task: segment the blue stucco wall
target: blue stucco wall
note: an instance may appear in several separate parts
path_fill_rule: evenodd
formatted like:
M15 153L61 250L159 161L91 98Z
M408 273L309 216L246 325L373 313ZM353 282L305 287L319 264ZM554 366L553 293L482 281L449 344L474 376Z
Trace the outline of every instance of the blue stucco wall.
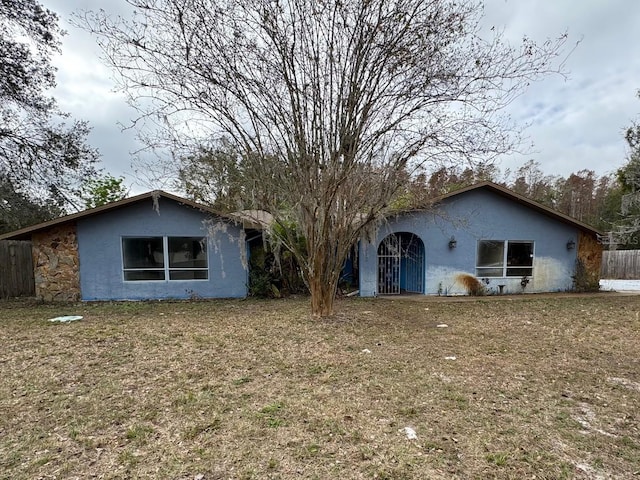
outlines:
M518 240L534 242L533 274L524 291L520 284L521 277L501 277L489 278L488 290L497 293L501 284L505 293L566 291L572 288L572 277L575 267L577 249L567 250L566 244L570 239L578 243L578 229L486 189L476 189L445 199L434 212L414 212L390 219L380 227L373 242L361 241L359 253L360 265L360 296L377 296L377 248L383 238L392 233L409 232L418 235L425 244L425 294L465 294L465 289L455 278L464 272L476 276L477 240ZM449 249L448 242L453 235L458 243L456 249Z
M122 208L79 220L77 224L81 295L82 300L132 300L199 297L204 298L218 298L245 297L247 293L247 271L243 265L241 244L244 240L239 227L232 224L226 225L213 218L214 229L208 228L212 219L209 215L161 196L157 212L150 198ZM209 280L154 281L124 282L123 277L123 268L121 240L123 236L208 236Z

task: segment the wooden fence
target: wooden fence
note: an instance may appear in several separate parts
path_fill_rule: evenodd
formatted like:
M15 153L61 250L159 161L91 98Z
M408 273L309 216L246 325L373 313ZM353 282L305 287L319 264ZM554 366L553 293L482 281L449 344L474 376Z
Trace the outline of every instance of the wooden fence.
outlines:
M35 296L35 289L31 248L31 242L23 241L6 241L0 241L0 299L4 298L22 296Z
M601 278L606 279L640 279L640 250L616 250L614 251L604 251L602 261Z

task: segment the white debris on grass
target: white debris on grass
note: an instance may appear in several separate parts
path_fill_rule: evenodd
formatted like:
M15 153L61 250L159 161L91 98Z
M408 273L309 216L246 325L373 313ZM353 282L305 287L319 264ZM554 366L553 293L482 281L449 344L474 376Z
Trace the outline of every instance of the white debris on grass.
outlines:
M437 328L448 328L448 325L446 324L439 324L438 323Z
M403 427L405 428L399 430L400 432L405 434L408 440L417 440L417 435L414 429L410 427Z
M361 353L368 354L372 353L370 352L372 351L366 348L364 349L363 349Z
M433 373L432 375L440 379L442 382L447 383L451 383L452 381L451 377L449 377L446 375L442 373L438 372L439 373Z
M629 389L636 390L640 392L640 383L629 380L625 378L617 377L609 377L606 379L610 382L618 384L623 386Z
M83 319L83 316L80 316L76 315L74 316L61 316L49 319L49 322L55 322L66 323Z
M615 438L618 436L599 428L595 427L594 424L597 420L595 414L588 404L581 402L579 405L581 410L580 414L573 417L573 419L579 423L584 429L580 433L587 435L592 431L605 436Z
M602 475L598 474L596 469L585 463L578 463L574 465L577 469L581 471L588 475L588 479L589 478L596 480L604 480L612 477L606 477Z
M445 360L455 360L458 358L455 356L447 356L446 355Z

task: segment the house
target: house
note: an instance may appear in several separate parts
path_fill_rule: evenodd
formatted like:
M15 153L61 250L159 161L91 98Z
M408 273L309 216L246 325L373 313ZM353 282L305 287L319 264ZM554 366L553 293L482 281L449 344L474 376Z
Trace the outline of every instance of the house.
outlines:
M205 298L246 297L248 276L246 257L245 232L241 221L217 216L207 207L162 191L154 191L60 218L0 236L0 240L32 240L36 296L47 301L106 300L130 300L176 298Z
M405 293L436 295L567 291L573 289L576 275L589 285L598 285L602 250L597 231L587 225L493 183L485 182L444 195L425 208L394 215L378 228L374 238L361 240L358 247L357 274L361 297ZM246 297L248 290L247 244L256 241L272 219L266 212L246 211L227 217L218 216L208 207L162 191L154 191L0 236L0 240L32 240L36 296L45 300L140 300L145 299Z
M521 293L565 291L574 289L574 278L597 288L603 247L598 242L599 232L589 226L491 182L483 182L440 197L423 210L410 211L387 219L378 229L374 238L361 241L359 249L359 287L361 296L369 296L408 293L435 295L482 293Z

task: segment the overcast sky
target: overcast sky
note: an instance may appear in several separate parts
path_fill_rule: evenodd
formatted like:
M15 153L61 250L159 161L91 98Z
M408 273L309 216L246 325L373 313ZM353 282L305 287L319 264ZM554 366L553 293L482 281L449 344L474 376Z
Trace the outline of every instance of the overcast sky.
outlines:
M508 113L521 125L529 125L525 133L534 146L528 155L514 154L501 159L499 167L514 170L530 159L538 160L546 174L565 175L583 169L592 169L599 175L614 171L625 162L626 150L623 132L640 113L640 100L635 96L640 84L640 52L637 47L640 36L640 2L633 0L486 0L485 5L485 24L503 29L508 40L517 45L524 35L539 41L568 32L569 46L581 41L567 61L568 78L550 77L531 86L526 94L510 105ZM109 11L126 11L123 0L41 0L45 6L59 14L62 25L69 33L64 39L62 55L56 59L58 88L53 92L63 110L71 113L74 118L88 120L93 129L89 142L100 150L104 169L115 176L123 175L135 194L147 190L148 186L136 185L136 177L131 166L132 153L140 148L132 130L123 132L119 124L126 124L135 117L135 112L126 105L122 96L113 92L112 72L98 60L99 52L92 37L67 23L72 11L79 9L105 9Z

